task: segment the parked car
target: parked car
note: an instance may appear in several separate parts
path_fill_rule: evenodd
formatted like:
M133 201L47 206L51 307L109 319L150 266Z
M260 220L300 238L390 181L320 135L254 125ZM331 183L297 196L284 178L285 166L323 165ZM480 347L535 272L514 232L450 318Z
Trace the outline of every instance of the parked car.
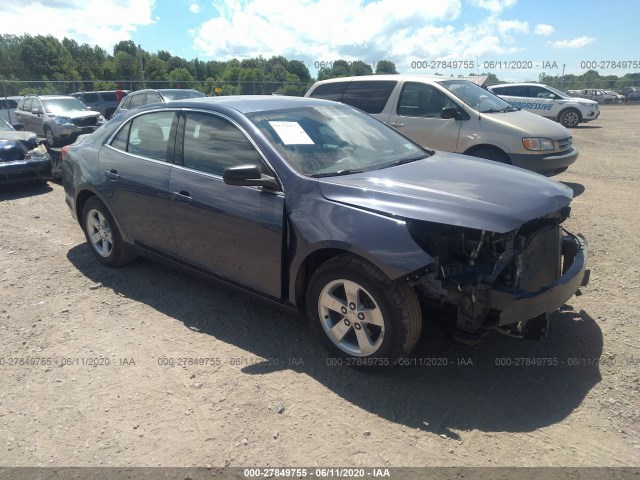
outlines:
M26 130L32 131L45 138L49 147L54 147L73 142L78 135L92 132L105 123L105 117L98 112L92 111L78 99L70 96L52 95L27 95L19 102L16 114L20 122L24 125Z
M0 97L0 118L6 121L7 123L12 124L18 121L15 113L18 103L24 96L9 96L5 97Z
M625 96L612 90L604 90L605 94L610 98L612 103L621 103L625 101Z
M613 92L600 89L583 89L581 90L567 90L567 95L571 97L578 98L583 98L593 100L599 103L613 103L618 101L618 95Z
M640 101L640 88L634 87L625 87L621 89L621 94L625 95L626 100L629 101Z
M120 90L122 96L119 100L116 89L110 91L98 91L80 92L72 93L71 96L77 98L90 108L101 113L106 119L111 118L118 106L120 101L131 91L127 90Z
M483 159L427 150L356 108L330 101L282 96L243 96L185 100L141 107L117 117L82 142L69 148L62 165L66 204L79 223L98 262L111 266L122 266L142 254L246 290L293 311L307 314L332 354L353 365L372 366L392 364L412 350L421 332L421 301L455 310L452 322L459 336L476 341L484 330L502 329L519 336L539 336L546 331L549 315L570 299L583 281L586 265L586 243L581 237L565 232L561 225L568 215L573 190L535 173Z
M20 130L23 126L19 124L11 125L0 118L0 184L14 183L18 182L45 181L49 178L51 170L51 159L45 146L39 142L36 133Z
M597 119L600 113L597 102L592 100L572 97L561 91L547 85L534 83L516 83L512 84L496 85L487 88L492 92L503 98L513 106L535 113L560 123L567 128L572 128L581 123L589 122Z
M139 106L157 103L162 103L177 100L192 98L205 97L205 94L196 90L184 89L147 89L133 92L121 101L113 115L116 115L122 112Z
M392 127L425 147L475 156L510 164L548 175L558 174L566 170L578 158L578 149L573 146L571 134L567 129L553 122L511 106L507 102L468 80L437 76L403 75L375 75L333 79L317 82L306 92L305 96L342 102L357 107Z

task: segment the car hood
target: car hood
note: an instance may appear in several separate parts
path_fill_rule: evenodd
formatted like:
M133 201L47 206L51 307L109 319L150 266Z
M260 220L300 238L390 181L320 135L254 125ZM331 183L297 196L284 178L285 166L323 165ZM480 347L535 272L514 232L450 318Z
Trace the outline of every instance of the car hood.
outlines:
M526 222L553 212L568 205L572 199L572 189L532 172L482 159L475 159L452 153L438 152L429 158L408 164L365 173L319 178L322 196L330 200L405 219L413 219L502 233L512 230Z
M18 160L22 160L29 151L37 146L37 138L36 134L32 132L14 131L0 131L0 162L5 162Z

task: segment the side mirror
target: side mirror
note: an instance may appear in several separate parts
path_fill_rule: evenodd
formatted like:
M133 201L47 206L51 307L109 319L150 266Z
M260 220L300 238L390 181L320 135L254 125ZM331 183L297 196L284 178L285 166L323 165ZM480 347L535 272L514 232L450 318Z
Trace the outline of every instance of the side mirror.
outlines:
M12 124L12 126L16 131L23 131L24 129L24 124L20 123L16 123Z
M258 166L251 164L244 165L239 165L225 168L223 172L223 182L229 185L246 186L259 186L274 190L279 190L280 186L275 178L267 175L262 175Z
M38 107L34 107L36 108L32 108L31 113L35 115L41 115L43 113L42 108Z
M464 118L463 112L459 111L457 108L451 107L447 107L442 109L440 117L443 119L448 119L463 120Z
M548 97L549 99L553 99L557 98L555 94L551 93L551 95L550 93Z

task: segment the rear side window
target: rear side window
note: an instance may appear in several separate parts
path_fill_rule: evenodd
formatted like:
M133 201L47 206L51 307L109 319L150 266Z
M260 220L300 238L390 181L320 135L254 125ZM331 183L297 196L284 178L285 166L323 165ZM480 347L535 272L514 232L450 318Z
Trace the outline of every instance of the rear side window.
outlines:
M310 97L336 101L340 101L346 89L349 82L332 82L330 83L322 84L317 87L310 95Z
M527 86L506 86L504 87L493 88L493 92L498 95L504 95L520 97L527 97Z
M100 94L104 102L105 101L117 101L117 97L115 92L101 92Z
M167 161L168 157L168 142L173 124L176 118L175 113L168 111L163 112L156 112L143 115L136 117L121 129L116 136L111 144L112 147L137 155L161 161Z
M352 81L349 84L342 98L342 102L353 106L370 114L377 114L382 112L391 94L397 83L396 81Z
M97 103L98 99L97 94L95 93L85 93L84 96L83 101L89 103Z

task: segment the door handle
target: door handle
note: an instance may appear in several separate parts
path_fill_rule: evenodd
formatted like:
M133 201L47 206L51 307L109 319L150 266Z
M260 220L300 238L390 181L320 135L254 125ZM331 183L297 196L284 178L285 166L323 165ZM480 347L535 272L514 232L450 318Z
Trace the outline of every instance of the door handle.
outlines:
M109 171L104 172L106 173L106 177L110 179L111 180L118 180L120 179L120 175L119 174L118 175L116 170L113 169Z
M404 125L404 123L402 122L390 122L390 125L394 127L403 127Z
M176 202L187 204L192 203L195 201L194 200L187 191L181 191L179 192L172 192L171 196L173 200L178 201Z

